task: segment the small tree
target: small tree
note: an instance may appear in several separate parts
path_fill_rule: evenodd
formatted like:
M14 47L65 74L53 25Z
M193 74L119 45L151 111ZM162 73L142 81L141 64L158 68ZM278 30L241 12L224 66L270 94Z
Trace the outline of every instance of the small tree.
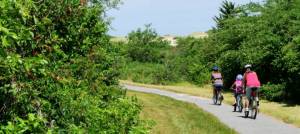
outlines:
M222 28L223 25L222 22L223 21L229 18L231 18L235 16L238 10L237 9L234 3L226 0L227 1L223 1L222 5L219 9L220 13L219 16L216 16L213 18L214 20L217 24L217 28Z
M168 42L163 40L150 25L146 25L144 31L140 28L135 31L132 31L128 36L128 55L133 61L146 62L154 62L158 63L163 61L162 60L166 55L161 50L165 48L168 48Z

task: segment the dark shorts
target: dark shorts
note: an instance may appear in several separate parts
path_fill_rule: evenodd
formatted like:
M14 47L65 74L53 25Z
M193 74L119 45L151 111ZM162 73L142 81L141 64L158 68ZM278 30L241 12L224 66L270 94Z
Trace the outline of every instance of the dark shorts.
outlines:
M214 85L214 89L219 91L223 89L223 85Z

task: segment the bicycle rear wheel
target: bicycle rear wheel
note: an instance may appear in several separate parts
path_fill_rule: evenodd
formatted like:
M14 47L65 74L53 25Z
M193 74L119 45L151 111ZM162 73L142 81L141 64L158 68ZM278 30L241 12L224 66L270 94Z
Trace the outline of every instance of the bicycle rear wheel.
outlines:
M238 96L237 107L238 105L238 111L241 112L242 112L243 108L242 100L241 96Z
M216 106L217 104L217 96L218 98L217 94L213 96L213 102Z
M257 114L258 112L257 108L255 108L251 111L254 112L253 115L253 117L251 118L256 119L257 118Z
M223 97L221 93L219 91L218 95L218 99L219 105L222 105Z
M254 99L252 105L252 118L255 119L257 118L258 109L257 108L257 103Z

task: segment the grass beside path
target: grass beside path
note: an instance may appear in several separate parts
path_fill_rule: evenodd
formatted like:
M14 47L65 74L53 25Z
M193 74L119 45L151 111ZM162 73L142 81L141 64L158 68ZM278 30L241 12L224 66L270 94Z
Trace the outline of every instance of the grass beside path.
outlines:
M293 106L282 103L272 102L264 100L260 100L260 112L265 113L263 114L269 115L273 117L286 123L292 124L298 127L300 127L300 106L298 105L293 105ZM199 87L195 85L193 85L189 83L180 83L172 85L153 85L136 83L129 81L121 81L121 83L126 84L140 86L160 89L179 93L183 93L195 96L210 98L212 97L212 90L210 85L207 85L203 87ZM234 99L232 94L230 93L224 93L225 101L225 103L232 104Z
M142 103L143 107L141 114L141 119L153 120L157 123L151 131L151 134L200 134L198 133L205 134L235 134L236 132L232 129L229 128L220 122L217 118L210 114L202 110L198 107L196 105L180 101L175 100L170 98L158 95L142 93L138 92L128 91L127 94L129 96L137 96L138 100Z

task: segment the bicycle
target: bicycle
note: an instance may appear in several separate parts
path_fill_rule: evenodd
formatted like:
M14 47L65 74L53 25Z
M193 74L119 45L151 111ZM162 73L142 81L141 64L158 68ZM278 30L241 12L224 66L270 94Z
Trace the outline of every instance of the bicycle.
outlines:
M245 117L248 118L249 114L250 111L251 113L251 115L252 119L256 119L257 118L258 110L258 96L256 90L257 92L258 88L251 88L252 92L251 90L251 96L249 102L249 111L245 111Z
M216 93L213 97L213 101L215 105L222 105L222 102L224 98L221 92L221 90L216 90Z
M236 102L233 106L233 111L235 112L237 108L238 110L238 112L242 112L243 110L243 93L244 95L243 91L236 91L233 89L231 90L234 90L235 94L234 92L235 102Z

